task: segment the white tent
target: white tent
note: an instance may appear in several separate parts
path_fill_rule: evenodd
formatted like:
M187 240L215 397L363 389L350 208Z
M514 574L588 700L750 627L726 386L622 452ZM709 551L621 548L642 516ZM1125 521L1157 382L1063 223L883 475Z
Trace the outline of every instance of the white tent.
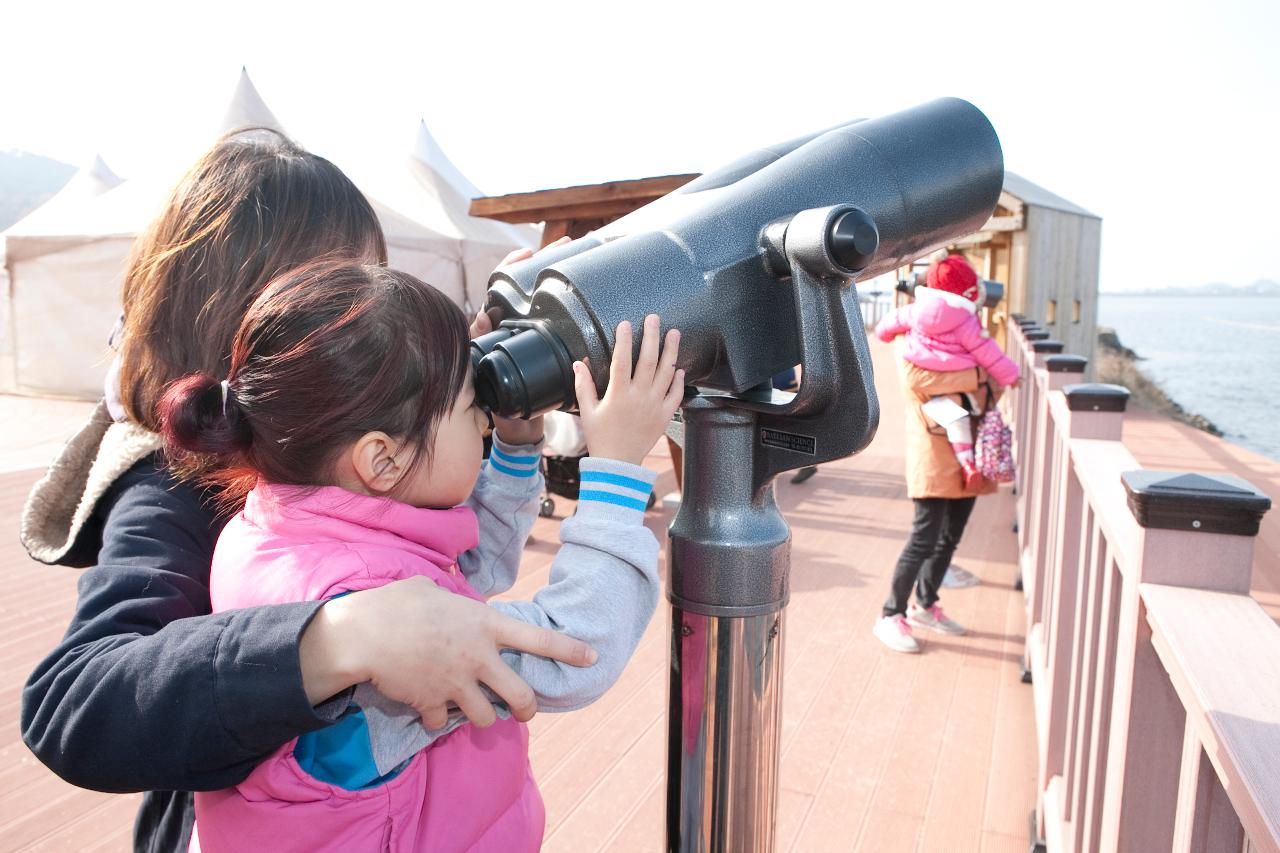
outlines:
M443 290L470 311L482 304L490 273L508 252L518 247L538 248L541 229L527 225L514 225L471 216L469 210L471 200L484 195L449 160L422 121L412 151L404 162L404 168L369 176L372 189L377 198L399 213L450 239L454 247L451 256L456 270L452 272L442 271L444 277L420 276ZM397 266L393 252L390 263Z
M122 224L129 216L102 214L101 200L119 191L120 179L96 156L63 189L42 206L0 235L0 358L0 391L49 392L79 396L99 396L107 362L107 338L118 312L120 269L137 230ZM123 222L119 227L109 224L115 219Z
M178 177L165 172L122 182L97 160L50 201L0 235L0 389L6 392L54 394L92 399L101 395L103 382L111 358L106 339L120 311L119 294L126 260L135 237L156 216ZM523 243L511 239L502 245L466 242L457 229L434 230L427 220L436 215L426 202L399 211L370 197L387 239L390 263L438 286L460 304L466 302L466 269L487 263L485 277L505 252ZM234 94L215 135L256 125L285 132L243 70Z

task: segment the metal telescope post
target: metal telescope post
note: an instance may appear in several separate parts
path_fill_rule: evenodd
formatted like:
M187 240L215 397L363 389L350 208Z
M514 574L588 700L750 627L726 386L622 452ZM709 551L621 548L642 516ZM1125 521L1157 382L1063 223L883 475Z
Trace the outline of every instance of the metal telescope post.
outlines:
M738 396L702 391L684 404L684 496L669 533L669 595L672 607L667 760L667 848L671 851L766 851L773 850L778 776L785 610L789 597L790 531L774 500L774 479L781 472L849 455L869 443L879 419L864 331L851 276L868 265L879 240L873 221L859 209L844 205L804 211L766 229L762 242L769 268L781 280L789 277L796 301L804 369L801 388L793 397L768 390Z

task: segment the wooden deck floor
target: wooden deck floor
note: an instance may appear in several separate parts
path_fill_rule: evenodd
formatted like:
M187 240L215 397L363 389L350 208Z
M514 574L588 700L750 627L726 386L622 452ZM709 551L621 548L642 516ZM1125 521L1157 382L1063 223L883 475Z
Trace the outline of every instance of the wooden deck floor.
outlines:
M873 345L883 409L881 428L872 448L857 458L826 466L802 486L780 481L777 497L793 528L793 598L787 612L778 850L804 851L1024 851L1035 775L1031 691L1017 680L1023 633L1022 596L1013 590L1015 544L1010 529L1012 502L1008 492L980 501L956 561L983 577L982 587L943 594L948 611L973 630L964 638L927 637L924 654L912 657L887 652L868 633L911 519L902 476L901 403L885 348ZM662 847L668 612L663 604L618 685L595 706L568 715L542 715L532 723L532 759L547 805L547 851L652 851ZM17 732L18 694L28 670L60 635L73 603L75 572L36 565L24 556L13 535L22 501L38 470L0 474L0 523L10 534L0 538L0 738L0 850L126 850L136 799L75 790L44 770L21 744ZM1145 465L1203 470L1232 469L1271 494L1280 495L1280 466L1168 421L1136 415L1127 432L1130 447ZM1280 513L1271 514L1259 543L1258 596L1275 616L1280 608ZM538 522L514 596L526 596L544 583L556 545L556 521ZM661 470L659 494L675 488L668 459L660 447L650 462ZM659 507L647 520L661 541L671 515ZM571 502L558 500L560 516L572 510Z

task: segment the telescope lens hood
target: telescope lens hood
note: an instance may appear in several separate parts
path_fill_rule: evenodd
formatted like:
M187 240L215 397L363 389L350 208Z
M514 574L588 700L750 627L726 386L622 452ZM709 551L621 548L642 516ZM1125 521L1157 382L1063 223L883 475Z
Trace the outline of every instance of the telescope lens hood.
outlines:
M574 404L572 361L567 350L557 336L542 324L528 321L508 321L498 330L471 343L477 404L497 417L529 418Z

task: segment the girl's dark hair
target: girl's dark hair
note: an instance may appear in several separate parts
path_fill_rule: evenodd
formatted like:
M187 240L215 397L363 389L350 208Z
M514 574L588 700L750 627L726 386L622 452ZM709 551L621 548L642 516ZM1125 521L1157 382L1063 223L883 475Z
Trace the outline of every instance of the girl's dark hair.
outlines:
M123 281L124 324L120 356L119 393L129 419L153 431L159 431L158 403L165 388L179 378L194 373L223 377L229 369L232 339L249 306L275 276L321 256L339 255L361 263L385 263L387 250L381 227L372 207L352 182L331 162L305 151L277 132L258 127L225 135L190 169L173 192L162 213L135 242Z
M289 272L272 282L251 306L234 338L225 398L221 381L208 373L189 376L169 386L160 403L162 429L171 453L211 454L224 463L216 479L228 488L227 499L239 500L257 478L288 485L327 485L337 453L364 434L378 429L415 447L410 469L429 454L431 434L454 405L468 376L468 324L461 310L443 294L407 273L335 259L321 259Z

